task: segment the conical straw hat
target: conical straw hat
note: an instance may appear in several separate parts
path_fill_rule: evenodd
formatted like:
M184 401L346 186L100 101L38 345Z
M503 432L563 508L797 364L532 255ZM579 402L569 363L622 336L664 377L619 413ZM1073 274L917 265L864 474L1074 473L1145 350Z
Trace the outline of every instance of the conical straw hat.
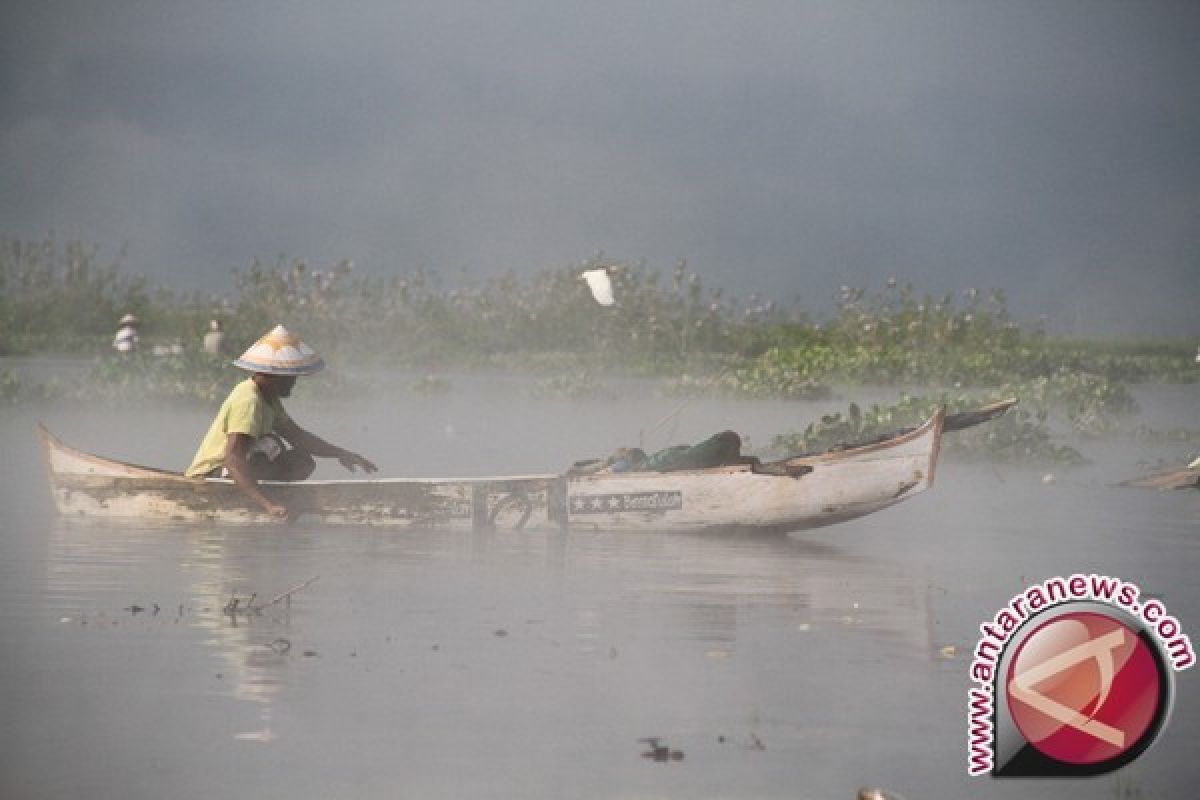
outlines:
M278 325L243 353L241 357L233 361L233 365L247 371L275 375L294 376L309 375L322 369L324 365L323 359L297 337L281 325Z
M140 322L136 316L131 313L127 313L120 319L118 324L124 326L129 325L133 325L135 326L140 324Z

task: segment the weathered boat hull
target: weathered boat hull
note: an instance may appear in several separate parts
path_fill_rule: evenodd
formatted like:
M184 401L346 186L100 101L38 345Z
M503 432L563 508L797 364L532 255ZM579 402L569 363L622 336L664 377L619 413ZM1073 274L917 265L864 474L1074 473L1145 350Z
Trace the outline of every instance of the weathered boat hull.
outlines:
M621 531L696 531L715 529L781 531L820 527L875 512L922 492L933 484L945 414L941 409L921 427L875 444L784 461L795 475L764 474L742 465L689 471L581 475L537 475L495 478L263 482L264 491L299 516L313 515L326 524L414 526L486 529L491 527ZM65 516L83 518L139 519L186 523L275 524L229 480L190 478L173 472L102 458L67 446L40 425L42 441L56 508Z
M1178 469L1154 473L1122 482L1117 486L1137 488L1149 488L1161 490L1188 489L1200 488L1200 468L1185 467Z

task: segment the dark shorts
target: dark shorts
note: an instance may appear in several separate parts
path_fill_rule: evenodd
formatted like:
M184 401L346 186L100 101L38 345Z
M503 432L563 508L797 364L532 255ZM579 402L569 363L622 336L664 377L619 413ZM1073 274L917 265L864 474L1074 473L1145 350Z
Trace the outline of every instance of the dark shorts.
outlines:
M305 451L297 449L288 449L272 461L258 454L253 455L248 461L252 476L257 480L294 481L304 480L309 477L315 468L315 462L310 454ZM205 477L214 478L231 478L227 468L222 466L213 469Z

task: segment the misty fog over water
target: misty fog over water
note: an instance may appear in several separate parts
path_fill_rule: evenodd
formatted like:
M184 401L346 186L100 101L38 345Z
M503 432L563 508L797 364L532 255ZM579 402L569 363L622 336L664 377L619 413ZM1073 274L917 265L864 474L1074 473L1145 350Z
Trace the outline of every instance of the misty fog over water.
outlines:
M981 625L1024 588L1055 575L1093 572L1135 582L1200 642L1200 492L1115 489L1115 482L1195 458L1200 385L1187 383L1200 330L1200 5L1190 2L855 3L833 0L796 3L290 2L221 3L45 0L0 6L0 339L0 381L0 800L211 798L851 798L860 786L881 786L900 798L1195 798L1200 780L1200 669L1175 674L1175 707L1154 747L1119 772L1096 779L1010 782L967 778L969 666ZM941 458L933 489L873 515L819 530L767 536L331 528L311 520L270 528L69 520L55 514L34 426L41 420L70 445L121 460L179 470L189 463L217 405L135 403L137 372L157 392L204 396L180 375L199 366L218 385L225 367L194 352L213 310L239 352L260 316L277 316L332 360L323 392L301 380L286 409L305 427L376 462L383 478L550 474L629 445L652 450L736 429L750 451L848 406L894 405L901 393L984 392L1015 383L1027 394L1025 448L1047 429L1091 460L1080 468ZM767 366L755 389L806 396L805 380L878 380L816 401L734 399L714 391L722 373ZM600 315L574 272L611 263L656 301L617 297L622 316L575 318L580 303ZM143 353L126 361L79 356L109 346L94 322L127 302L143 317ZM706 350L688 336L703 309L734 327L760 313L765 327ZM273 306L270 279L237 285L234 273L258 264L302 271L309 282ZM390 371L386 364L521 364L526 374L417 375ZM539 355L589 397L566 399L537 393ZM638 367L695 381L696 397L664 397L659 383L627 376ZM436 323L457 287L477 287L459 324L475 337ZM921 309L892 316L894 340L864 313L883 296ZM500 319L561 320L494 348ZM337 310L319 336L284 311ZM320 305L374 287L396 302ZM841 367L809 374L800 368L826 347ZM886 351L898 357L860 374L850 362ZM186 328L183 359L154 357ZM414 293L383 280L416 275L429 294ZM314 478L353 477L324 460ZM553 352L570 332L586 343ZM624 377L595 374L620 361ZM807 314L817 328L783 324Z
M362 271L385 276L427 267L459 280L575 264L596 254L667 269L683 257L710 285L821 311L840 285L877 286L890 274L932 293L977 287L1005 289L1023 322L1045 314L1053 330L1075 334L1195 336L1200 168L1199 9L1190 2L806 3L351 3L104 3L46 0L3 5L0 25L0 234L35 241L48 233L126 253L126 267L172 289L229 290L231 269L284 253L322 266L350 258Z
M0 794L7 798L276 797L849 797L861 785L881 785L907 798L1078 797L1076 782L969 780L965 774L967 669L980 624L1026 585L1054 575L1093 571L1132 580L1159 597L1190 633L1200 616L1194 573L1200 506L1195 492L1159 493L1111 488L1150 460L1185 458L1186 447L1093 444L1093 465L1043 484L1041 470L943 461L931 491L879 514L817 531L766 537L499 532L478 534L426 530L328 529L309 523L278 529L71 522L53 515L32 427L38 417L73 445L146 464L183 466L212 413L204 408L85 409L63 405L4 410L0 554ZM517 379L462 378L448 395L431 399L398 388L338 404L315 404L300 385L287 407L298 421L377 460L385 477L560 470L569 459L603 454L678 407L635 383L615 401L532 400ZM1197 773L1192 755L1200 741L1200 692L1191 670L1177 676L1177 701L1167 729L1149 752L1121 773L1085 783L1098 797L1136 789L1149 797L1190 797ZM822 404L695 399L680 411L667 440L692 441L720 427L736 427L755 439L807 423ZM1196 386L1139 388L1144 419L1162 426L1188 424L1197 404ZM270 598L319 575L285 607L252 617L221 613L230 596ZM663 764L642 757L651 736L684 756ZM323 464L324 478L347 474Z

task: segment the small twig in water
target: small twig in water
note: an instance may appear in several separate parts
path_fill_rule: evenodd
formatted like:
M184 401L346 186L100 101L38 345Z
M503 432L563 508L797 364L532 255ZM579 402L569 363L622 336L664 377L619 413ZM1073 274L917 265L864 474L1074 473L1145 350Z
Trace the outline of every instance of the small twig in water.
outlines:
M296 593L306 588L319 579L319 575L312 577L300 584L274 597L270 602L258 608L263 608L275 605L284 600L290 600L291 595Z
M300 591L319 579L318 575L313 577L296 586L278 595L265 604L255 605L254 601L257 597L257 593L253 593L244 602L234 593L222 609L223 613L236 619L237 615L260 615L266 609L285 600L290 607L290 599L292 595Z

